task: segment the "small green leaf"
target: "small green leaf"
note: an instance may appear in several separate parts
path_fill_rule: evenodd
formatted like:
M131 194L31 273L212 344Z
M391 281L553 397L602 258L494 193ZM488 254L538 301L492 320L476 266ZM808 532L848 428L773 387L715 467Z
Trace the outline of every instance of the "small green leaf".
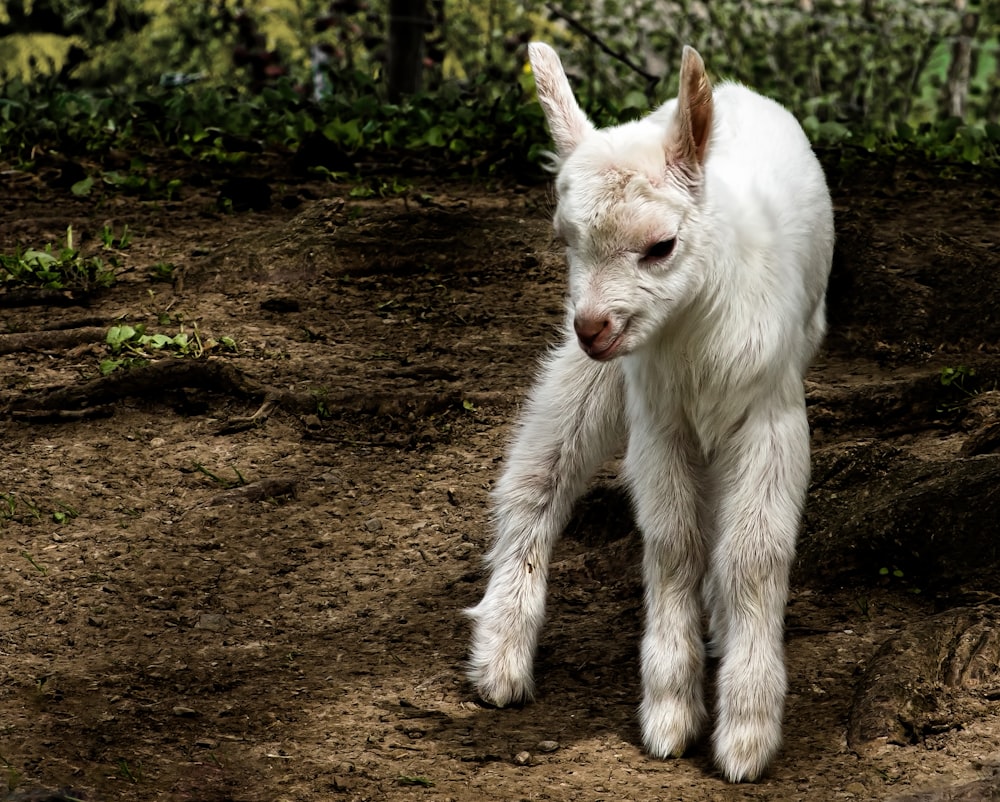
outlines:
M432 147L443 147L445 143L445 137L444 132L441 126L434 126L425 133L424 137L424 141Z
M136 329L128 325L121 326L115 326L110 328L106 336L106 342L112 349L112 351L117 352L127 342L137 335Z
M33 265L39 267L47 267L58 263L58 259L48 252L29 249L24 252L23 257L24 264Z
M89 195L94 184L93 178L89 176L75 183L71 187L71 192L76 196L81 197Z
M637 90L632 90L626 94L622 102L621 109L626 110L632 109L639 110L646 110L649 106L649 102L645 94Z

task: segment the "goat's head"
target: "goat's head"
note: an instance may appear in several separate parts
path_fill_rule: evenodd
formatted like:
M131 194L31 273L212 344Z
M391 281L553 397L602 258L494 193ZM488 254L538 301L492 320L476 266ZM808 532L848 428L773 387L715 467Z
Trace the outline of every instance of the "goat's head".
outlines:
M701 285L703 226L699 218L703 172L712 126L712 92L701 57L691 47L683 50L679 96L643 120L601 130L595 128L580 109L555 50L544 44L532 43L528 50L538 92L556 148L558 206L553 220L557 237L565 244L569 269L569 295L575 330L582 348L594 359L604 360L633 351L649 340Z

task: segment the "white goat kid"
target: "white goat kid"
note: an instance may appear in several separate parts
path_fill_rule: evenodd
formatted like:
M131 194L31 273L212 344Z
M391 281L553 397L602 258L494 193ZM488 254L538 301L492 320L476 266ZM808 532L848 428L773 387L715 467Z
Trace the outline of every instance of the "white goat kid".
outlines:
M799 125L785 109L742 86L725 83L713 92L700 57L691 47L683 50L679 95L643 120L597 131L580 110L555 51L535 42L529 52L538 91L558 153L556 232L565 245L570 275L566 342L545 361L494 493L496 538L487 558L492 574L482 602L467 612L474 620L469 675L482 699L501 707L533 696L532 662L543 617L551 549L595 469L627 441L624 469L643 539L646 618L641 654L643 697L639 713L645 748L656 757L679 756L700 735L707 718L702 686L705 657L701 611L706 610L713 649L719 658L714 748L717 765L730 782L758 779L779 747L786 683L782 629L789 575L809 474L809 441L802 378L825 329L824 298L834 242L832 208L823 173Z

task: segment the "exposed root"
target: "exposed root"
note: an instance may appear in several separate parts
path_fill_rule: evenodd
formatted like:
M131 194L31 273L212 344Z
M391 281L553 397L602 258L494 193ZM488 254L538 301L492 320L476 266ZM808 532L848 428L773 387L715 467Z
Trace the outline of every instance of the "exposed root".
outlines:
M261 406L256 413L248 418L238 418L221 428L219 433L230 433L263 424L272 410L280 405L297 410L304 401L291 394L284 394L256 381L228 362L208 359L162 359L140 368L118 371L78 384L25 393L11 400L5 405L3 412L11 418L36 422L65 422L110 415L113 411L112 404L130 397L161 399L165 391L173 389L196 389L261 402Z

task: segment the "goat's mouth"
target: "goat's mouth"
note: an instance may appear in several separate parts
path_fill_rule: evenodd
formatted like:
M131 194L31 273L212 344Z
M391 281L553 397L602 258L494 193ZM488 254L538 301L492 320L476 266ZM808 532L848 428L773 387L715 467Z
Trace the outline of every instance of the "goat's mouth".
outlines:
M606 361L611 359L620 353L624 348L626 336L630 323L626 323L617 333L606 339L600 339L588 345L581 342L581 346L587 355L591 358L597 361Z

